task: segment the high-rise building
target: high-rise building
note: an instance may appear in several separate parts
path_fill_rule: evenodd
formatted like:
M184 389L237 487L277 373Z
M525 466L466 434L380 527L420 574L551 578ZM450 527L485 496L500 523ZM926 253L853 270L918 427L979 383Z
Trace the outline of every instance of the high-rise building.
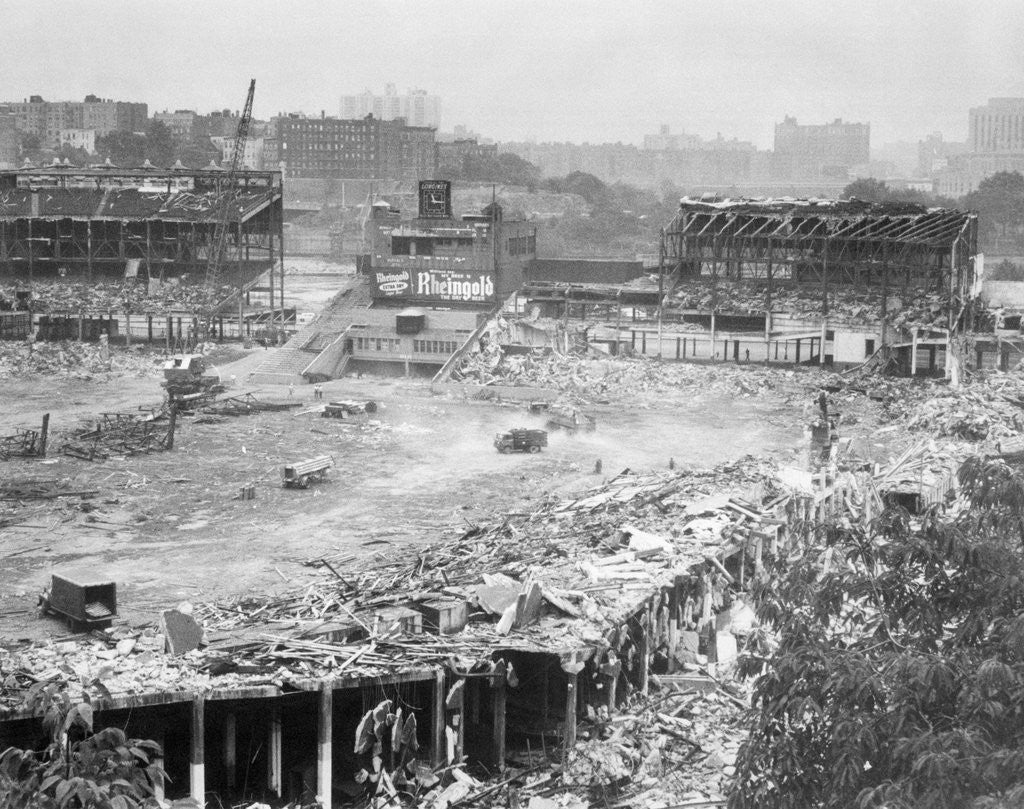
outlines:
M831 178L844 178L852 166L868 163L870 159L870 123L850 123L837 119L831 123L819 125L800 125L794 117L786 116L783 122L775 126L773 165L773 173L777 179L784 180Z
M935 190L940 194L956 197L977 190L981 181L997 172L1024 172L1024 98L991 98L985 106L971 108L969 112L968 153L948 156L948 167L935 173Z
M386 84L384 95L376 95L367 89L362 94L342 96L340 102L340 119L347 120L360 119L372 114L377 119L387 121L404 118L408 126L438 129L440 125L441 113L441 98L418 89L408 91L404 94L399 95L394 84Z
M1024 98L991 98L987 105L969 109L969 140L971 152L991 154L1002 153L1024 153Z

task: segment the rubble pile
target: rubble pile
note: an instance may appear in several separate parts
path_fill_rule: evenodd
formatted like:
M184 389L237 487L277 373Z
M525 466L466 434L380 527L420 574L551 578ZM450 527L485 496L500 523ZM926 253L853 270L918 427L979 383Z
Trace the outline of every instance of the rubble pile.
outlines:
M211 290L202 284L146 282L131 280L117 283L85 282L34 282L18 285L0 284L0 309L5 303L12 306L16 300L16 292L28 289L31 293L31 307L33 312L46 314L65 313L104 313L109 312L158 315L184 311L192 311L222 301L234 292L230 285Z
M0 379L5 379L35 375L68 379L87 380L97 376L127 376L144 377L154 375L160 367L161 359L142 350L119 350L101 345L72 341L44 341L36 342L30 346L20 342L0 341Z
M728 782L735 773L736 755L746 730L742 723L744 702L717 685L713 679L707 679L699 690L678 685L663 685L651 695L636 695L619 715L608 717L600 711L592 713L585 732L590 738L578 743L568 758L562 776L562 784L574 787L588 805L670 806L678 803L711 804L723 801ZM666 675L665 682L675 679Z
M765 312L768 301L768 286L764 284L719 279L714 285L708 280L685 280L671 293L669 306L678 309L716 310L723 313L754 314ZM905 296L898 286L890 290L888 313L889 322L896 328L947 328L949 315L948 296L917 288L907 290ZM880 289L865 290L831 286L826 293L829 316L867 323L876 322L880 316L882 299ZM771 292L771 309L776 312L786 312L797 316L818 317L822 311L821 288L811 285L791 285L773 284Z
M681 471L646 475L624 474L572 501L548 500L530 515L509 515L493 526L472 528L456 540L440 542L409 553L380 554L358 567L349 556L308 560L323 572L320 580L301 591L274 598L252 596L194 607L208 634L209 647L177 662L175 677L193 678L212 671L231 671L244 664L250 682L281 682L318 676L365 675L454 660L467 667L483 662L490 666L493 648L519 648L547 653L584 644L606 645L605 634L650 594L713 555L724 535L735 536L745 517L717 502L707 507L718 516L692 504L731 489L756 498L773 494L770 463L748 457L740 463L702 472ZM404 631L410 627L391 608L437 597L467 601L471 618L462 631L447 636ZM149 687L150 661L133 653L118 657L110 674L119 678L110 692L134 693ZM526 588L541 597L531 603L532 615L522 616L507 607ZM631 552L630 535L662 537L653 548ZM0 691L0 707L18 704L17 690L8 681ZM19 651L21 667L25 667L45 645ZM79 677L67 684L79 695L85 687ZM10 672L13 664L0 651L0 668ZM169 687L163 676L152 684L159 689ZM349 640L325 640L327 623L331 624L330 636ZM33 671L50 662L49 652ZM81 653L69 645L66 654Z
M811 388L799 379L795 371L770 369L754 364L739 366L734 364L710 366L688 363L661 363L645 358L590 358L572 354L542 353L506 355L494 344L486 351L467 355L460 366L452 372L452 380L476 384L550 388L582 400L599 401L618 395L634 396L691 389L703 393L720 393L735 396L754 396L769 390L781 390L801 397Z
M885 391L884 411L889 419L913 431L929 432L933 436L955 438L973 442L994 441L1024 432L1024 381L1015 375L991 372L982 378L978 378L958 387L928 382L909 383L893 380L879 386Z

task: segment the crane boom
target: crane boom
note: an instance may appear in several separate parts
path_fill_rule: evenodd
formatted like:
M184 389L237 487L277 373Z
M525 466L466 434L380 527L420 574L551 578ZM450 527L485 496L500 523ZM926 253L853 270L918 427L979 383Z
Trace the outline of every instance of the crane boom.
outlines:
M206 285L212 294L219 283L232 212L238 196L238 191L235 180L243 159L252 113L252 107L255 88L255 79L251 79L243 112L236 132L232 157L228 171L225 175L222 184L221 204L215 224L215 231L206 271Z

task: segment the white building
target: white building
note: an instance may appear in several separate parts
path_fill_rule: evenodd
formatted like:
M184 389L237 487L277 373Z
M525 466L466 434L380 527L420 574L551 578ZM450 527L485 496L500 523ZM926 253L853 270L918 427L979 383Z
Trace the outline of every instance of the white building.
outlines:
M68 128L66 129L60 129L58 133L58 143L61 148L66 147L77 149L83 149L90 154L96 153L96 130L92 129L86 129Z
M405 117L408 126L439 128L441 116L441 97L434 95L429 95L423 90L411 90L402 95L398 94L394 84L387 84L384 95L375 95L369 89L358 95L342 96L340 102L340 119L345 120L361 119L370 114L382 120L392 120Z
M264 168L265 138L247 138L240 168L259 171ZM211 136L210 141L221 153L221 165L229 166L234 156L234 137Z

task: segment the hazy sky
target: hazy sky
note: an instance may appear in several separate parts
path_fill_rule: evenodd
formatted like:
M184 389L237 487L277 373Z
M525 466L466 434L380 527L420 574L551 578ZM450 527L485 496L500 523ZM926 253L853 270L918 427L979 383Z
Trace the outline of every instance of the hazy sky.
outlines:
M255 114L263 119L282 111L339 114L339 95L370 89L381 93L386 82L442 96L442 129L461 123L498 140L639 141L661 124L707 137L737 137L770 148L774 124L788 114L807 124L841 119L872 123L872 146L941 131L950 139L965 139L968 109L994 96L1024 96L1024 0L857 0L853 2L766 0L647 2L640 0L478 0L471 2L241 0L193 2L174 0L63 0L0 0L3 40L0 50L0 101L40 94L48 100L81 100L85 94L148 102L152 111L190 107L201 112L242 105L250 76L257 80Z

